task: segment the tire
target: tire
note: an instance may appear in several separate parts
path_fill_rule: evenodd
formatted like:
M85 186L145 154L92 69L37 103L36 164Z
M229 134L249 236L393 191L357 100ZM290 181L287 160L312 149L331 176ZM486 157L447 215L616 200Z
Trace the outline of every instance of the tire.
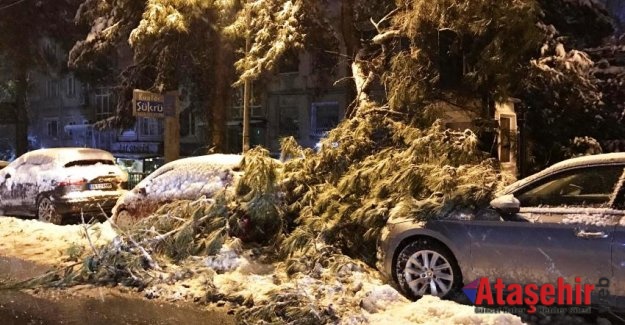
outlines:
M420 298L424 295L434 295L443 298L451 298L455 296L462 286L462 276L456 260L451 252L445 246L434 240L427 238L420 238L403 247L399 253L394 263L394 271L399 287L404 294L411 299L415 300Z
M57 212L56 208L50 199L46 197L42 197L38 202L37 207L37 216L40 221L55 224L60 224L63 220L63 216Z
M129 212L127 210L123 209L122 209L115 214L112 219L113 223L120 229L124 231L130 230L132 227L136 222Z

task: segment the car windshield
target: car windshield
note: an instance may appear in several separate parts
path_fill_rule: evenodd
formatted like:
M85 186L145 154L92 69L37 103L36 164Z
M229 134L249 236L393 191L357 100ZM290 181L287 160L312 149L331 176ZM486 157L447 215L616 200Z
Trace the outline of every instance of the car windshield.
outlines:
M83 166L88 166L100 164L109 165L114 165L114 163L112 160L96 159L92 159L88 160L76 160L65 164L64 167Z

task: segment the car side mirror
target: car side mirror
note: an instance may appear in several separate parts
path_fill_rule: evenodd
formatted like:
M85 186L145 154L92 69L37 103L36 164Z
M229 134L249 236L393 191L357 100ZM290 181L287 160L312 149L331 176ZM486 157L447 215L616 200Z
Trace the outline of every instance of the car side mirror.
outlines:
M520 210L520 204L519 200L515 198L512 194L507 194L509 195L504 195L496 198L491 201L490 204L494 209L501 213L510 215L511 214L517 214Z

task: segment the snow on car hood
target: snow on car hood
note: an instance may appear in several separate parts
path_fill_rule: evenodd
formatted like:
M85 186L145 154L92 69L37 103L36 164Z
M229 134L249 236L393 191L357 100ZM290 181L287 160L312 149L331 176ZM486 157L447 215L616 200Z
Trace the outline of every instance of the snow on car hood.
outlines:
M166 164L144 179L131 191L120 197L114 211L121 205L131 208L141 202L145 198L151 201L160 202L182 199L196 199L202 196L212 197L217 191L233 184L240 175L239 169L244 156L237 155L213 154L209 155L180 159Z

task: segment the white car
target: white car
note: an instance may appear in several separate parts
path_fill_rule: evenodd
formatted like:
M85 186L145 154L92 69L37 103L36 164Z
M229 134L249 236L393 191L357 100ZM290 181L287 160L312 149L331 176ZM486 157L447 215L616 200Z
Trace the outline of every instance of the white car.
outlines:
M131 225L155 212L161 205L177 200L196 200L203 196L208 198L212 197L220 190L228 187L234 189L235 182L242 175L241 166L244 157L240 155L214 154L180 159L164 165L148 176L135 186L132 190L121 196L113 209L113 221L122 228Z
M61 223L66 216L83 214L88 216L101 214L103 209L108 214L122 193L127 181L127 175L114 162L114 158L111 153L99 149L83 148L51 148L32 151L19 157L0 171L0 213L5 215L35 216L43 221L57 224Z

